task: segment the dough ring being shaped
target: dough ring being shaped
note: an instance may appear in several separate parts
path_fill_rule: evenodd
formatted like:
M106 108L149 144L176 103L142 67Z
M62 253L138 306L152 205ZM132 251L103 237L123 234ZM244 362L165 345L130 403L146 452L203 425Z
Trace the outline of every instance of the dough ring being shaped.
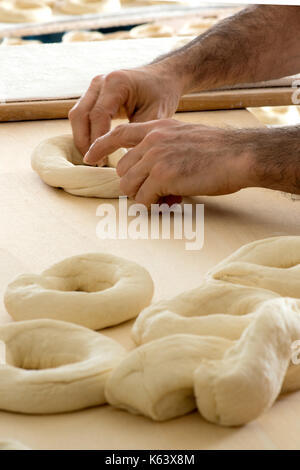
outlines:
M105 395L109 404L136 414L141 414L159 421L170 419L193 411L196 407L193 389L193 376L194 372L204 358L211 359L221 359L228 348L232 345L231 341L222 338L202 337L191 335L178 334L150 342L130 352L114 370L107 383L105 390Z
M93 14L108 12L112 12L116 11L120 9L120 4L119 0L61 0L56 7L58 11L66 14L75 15Z
M78 31L73 30L75 31L70 31L64 34L62 38L62 42L70 43L77 42L97 41L101 41L106 38L105 37L101 32L95 31L83 31L78 30Z
M52 15L52 11L50 7L46 5L43 1L39 0L5 0L0 3L0 22L26 23L27 22L42 22L48 20Z
M0 450L32 450L20 442L15 440L9 439L5 440L0 440Z
M150 37L154 38L165 37L171 37L174 35L174 31L172 27L166 25L154 24L146 24L138 26L137 26L131 29L129 33L130 38L135 39L146 38Z
M256 318L244 332L239 341L227 351L222 360L203 360L195 372L195 394L199 412L210 422L226 426L237 426L245 424L255 419L271 407L280 393L291 392L300 388L300 365L293 365L291 362L293 342L300 339L300 302L290 299L280 299L271 302L267 309Z
M190 412L196 408L195 397L199 411L207 420L218 424L231 426L244 424L254 419L271 407L279 394L294 391L300 389L300 365L291 364L291 346L293 341L300 337L300 302L292 299L279 298L262 304L257 315L245 330L238 342L219 337L178 334L158 339L138 347L127 355L113 371L106 385L105 393L108 403L135 414L142 414L158 421L174 418Z
M9 314L17 321L43 318L47 318L75 323L96 330L112 326L136 317L142 309L150 304L153 293L153 281L147 270L134 262L109 254L97 253L79 255L67 258L46 270L39 275L31 274L23 274L9 284L4 296L5 305Z
M0 340L6 344L6 364L0 367L0 409L8 411L32 414L46 414L73 411L106 403L104 393L105 384L111 372L126 355L124 348L112 339L82 327L68 323L51 320L35 320L5 324L0 327Z
M192 290L184 292L173 298L155 303L144 309L137 318L132 329L132 336L136 344L142 344L162 337L180 333L200 335L217 336L233 340L239 339L242 333L257 314L260 306L265 302L281 296L269 290L241 286L215 281L206 281L198 287Z
M207 276L208 279L213 279L232 284L257 287L267 289L275 292L281 296L286 297L300 298L300 236L286 236L269 238L253 242L242 247L210 271Z
M88 197L111 198L116 198L121 195L120 186L120 180L115 169L119 160L125 155L126 149L120 149L109 156L106 167L94 167L83 164L83 157L74 145L72 136L68 135L63 135L57 137L51 138L40 143L35 149L32 155L31 163L33 168L44 182L52 187L61 188L72 195Z

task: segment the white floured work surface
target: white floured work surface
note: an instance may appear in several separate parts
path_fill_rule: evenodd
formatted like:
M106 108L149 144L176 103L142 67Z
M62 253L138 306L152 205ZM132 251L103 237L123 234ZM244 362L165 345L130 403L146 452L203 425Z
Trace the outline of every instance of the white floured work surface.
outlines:
M95 75L108 73L115 69L137 67L152 61L157 57L170 51L178 41L177 37L169 38L152 38L132 40L112 40L108 41L62 44L27 45L20 47L0 47L0 102L11 102L76 98L80 97L87 88L91 80ZM289 77L261 84L239 86L238 88L268 87L291 86L294 78Z

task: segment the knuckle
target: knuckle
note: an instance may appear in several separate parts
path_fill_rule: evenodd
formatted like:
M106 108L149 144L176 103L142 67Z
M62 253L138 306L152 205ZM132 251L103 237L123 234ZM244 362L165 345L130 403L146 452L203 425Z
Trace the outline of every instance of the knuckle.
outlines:
M115 137L119 137L123 135L126 131L128 127L128 125L126 124L121 124L117 126L112 130L112 135Z
M91 82L91 86L96 88L100 86L102 81L102 75L98 75L94 77L93 78Z
M126 79L126 74L124 71L120 70L116 71L113 71L104 76L104 81L106 84L110 84L111 82L122 81L125 77Z
M160 142L164 137L164 133L160 130L155 129L148 133L146 137L145 136L145 141L150 144L155 144Z

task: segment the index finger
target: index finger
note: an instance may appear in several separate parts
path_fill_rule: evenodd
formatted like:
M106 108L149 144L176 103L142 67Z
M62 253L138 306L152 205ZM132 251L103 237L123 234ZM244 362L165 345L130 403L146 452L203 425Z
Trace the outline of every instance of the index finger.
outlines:
M146 123L134 123L121 125L117 127L103 136L98 138L88 151L84 158L84 162L90 164L94 164L101 161L105 157L122 147L129 148L135 147L137 145L144 139L146 135L154 129L157 125L157 121L150 121Z
M71 124L74 142L79 151L84 155L88 150L91 144L90 131L90 119L89 115L97 100L101 89L102 80L102 76L96 76L92 81L87 91L82 97L69 112L69 119Z

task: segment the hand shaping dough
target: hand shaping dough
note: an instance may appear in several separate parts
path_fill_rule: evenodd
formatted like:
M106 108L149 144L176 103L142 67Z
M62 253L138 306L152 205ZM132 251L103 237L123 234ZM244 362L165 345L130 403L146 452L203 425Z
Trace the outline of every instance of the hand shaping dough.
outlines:
M132 330L132 336L137 345L162 337L179 333L218 336L234 340L239 338L244 330L256 314L260 305L264 302L281 296L270 291L249 287L245 287L212 281L206 281L199 287L181 294L172 299L155 303L143 310L136 320Z
M136 414L142 414L156 420L167 420L187 413L196 408L193 390L193 375L195 370L204 358L209 359L221 359L228 348L232 343L228 340L221 338L199 337L195 335L175 335L156 340L142 346L130 352L120 364L114 370L106 386L105 395L108 402L112 405L129 411Z
M120 7L120 3L119 0L61 0L57 5L57 9L58 11L66 14L75 15L93 14L117 11Z
M6 345L6 356L7 364L0 367L0 409L8 411L36 414L57 413L77 410L105 403L104 390L105 384L111 372L124 357L125 353L124 349L112 339L79 326L51 320L34 320L24 322L10 323L0 327L0 338Z
M15 23L36 22L42 22L47 20L52 16L52 11L50 7L46 5L43 1L39 0L3 0L0 4L0 22L11 22Z
M96 41L101 41L105 39L105 35L100 32L96 31L70 31L66 33L65 33L62 38L62 42L72 43L73 42L77 42Z
M227 426L242 425L256 418L272 406L283 387L283 391L289 391L288 385L282 386L291 360L291 344L300 338L300 303L290 299L280 299L273 302L266 311L262 312L245 331L238 343L227 351L221 360L203 360L195 373L195 394L199 411L208 421ZM298 377L297 386L300 387L300 366L293 366L297 369ZM279 301L282 305L279 309ZM297 310L297 314L292 310Z
M49 318L71 322L96 330L115 325L133 318L152 301L153 289L153 282L149 273L141 266L128 260L108 254L92 253L68 258L54 265L39 275L29 274L24 274L8 285L4 298L5 305L9 314L16 320L27 320L41 318Z
M32 167L39 175L44 182L51 186L63 188L68 193L79 196L107 198L116 198L121 195L119 184L120 180L115 169L117 163L126 153L126 149L120 149L112 154L108 159L107 167L94 167L83 164L83 157L74 145L72 136L66 135L51 138L39 144L32 154Z
M129 33L129 36L133 39L146 38L151 37L155 38L164 37L170 37L174 35L174 30L170 26L157 24L145 24L143 25L137 26L131 29Z
M30 449L21 443L17 441L13 440L6 440L4 441L0 441L0 450L32 450Z

